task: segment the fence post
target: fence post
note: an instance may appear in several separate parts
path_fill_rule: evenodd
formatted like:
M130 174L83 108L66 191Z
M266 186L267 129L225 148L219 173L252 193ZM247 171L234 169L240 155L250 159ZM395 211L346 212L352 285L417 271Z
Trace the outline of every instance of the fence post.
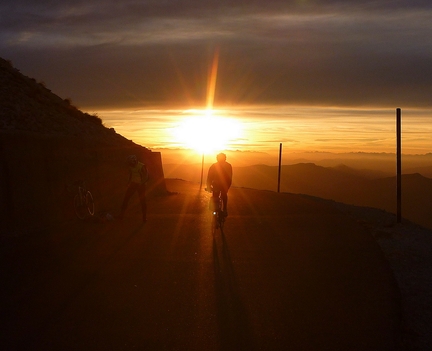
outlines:
M397 107L396 114L396 121L397 145L397 223L401 223L402 216L401 213L402 185L401 187L401 109Z
M204 151L202 154L202 158L201 173L200 185L200 189L202 189L203 181L204 165Z
M278 193L280 192L280 188L281 172L281 166L282 150L282 143L280 143L279 154L279 160L278 177L278 190L277 188Z

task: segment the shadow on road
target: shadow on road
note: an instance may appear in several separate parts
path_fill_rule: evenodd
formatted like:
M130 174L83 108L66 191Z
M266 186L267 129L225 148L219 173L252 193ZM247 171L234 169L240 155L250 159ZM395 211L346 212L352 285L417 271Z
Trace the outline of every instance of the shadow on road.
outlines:
M216 299L218 315L218 322L220 334L221 350L253 350L252 335L250 329L248 316L240 295L238 289L238 282L233 267L228 246L222 229L216 231L213 237L213 255L214 263L215 283Z
M24 282L36 280L38 282L37 287L31 286L31 296L24 300L17 298L9 301L8 307L2 309L2 316L10 316L7 320L0 318L0 323L7 337L4 342L8 349L26 349L27 345L43 345L46 341L44 331L49 329L50 325L55 325L62 322L62 318L65 312L97 278L101 271L114 260L118 254L128 246L135 236L143 230L142 225L136 226L131 225L125 230L126 225L118 222L114 231L111 225L111 235L115 238L110 246L106 245L106 236L99 233L91 237L92 227L86 227L87 238L84 234L74 248L71 253L52 257L53 261L52 266L43 267L37 267L37 261L34 263L38 269L46 269L46 273L37 278L35 272L32 280L30 274L26 278L23 274L16 273ZM80 258L84 257L90 252L94 253L87 258L92 264L86 267L93 267L89 270L81 270L79 262ZM76 228L84 228L81 222L70 224L66 227L60 228L67 232L77 230ZM104 254L97 253L103 250ZM26 260L32 260L28 256ZM42 247L39 251L47 248ZM123 234L129 232L128 236ZM30 286L23 289L30 289Z

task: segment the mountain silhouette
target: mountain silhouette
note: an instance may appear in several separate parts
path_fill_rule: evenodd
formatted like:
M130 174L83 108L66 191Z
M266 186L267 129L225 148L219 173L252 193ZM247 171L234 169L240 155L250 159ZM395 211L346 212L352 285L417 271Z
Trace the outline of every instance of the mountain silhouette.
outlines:
M397 210L397 176L374 179L369 178L369 173L362 170L358 171L346 166L340 166L333 168L324 167L309 163L284 166L281 169L281 182L280 191L285 192L309 195L354 205L372 207L382 209L395 214ZM412 174L403 174L401 179L402 187L402 217L421 225L432 228L432 218L430 214L432 203L432 180L418 173ZM278 167L261 165L248 167L234 168L234 177L233 184L237 186L277 191Z
M280 192L308 195L353 205L371 207L384 210L394 214L397 210L397 183L396 176L381 176L386 173L380 171L364 169L359 170L345 165L330 167L319 166L313 163L300 163L291 165L283 165L281 169ZM432 216L430 216L430 210L432 206L432 180L418 173L402 174L402 217L428 228L432 228ZM263 190L278 191L278 166L257 165L238 167L233 164L233 186ZM165 174L169 178L179 178L199 182L201 165L164 165Z

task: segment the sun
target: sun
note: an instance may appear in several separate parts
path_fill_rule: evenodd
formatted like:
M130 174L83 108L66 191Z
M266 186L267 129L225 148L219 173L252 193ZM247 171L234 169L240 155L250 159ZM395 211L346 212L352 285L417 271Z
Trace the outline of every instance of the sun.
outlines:
M192 115L183 119L173 130L173 135L177 142L186 148L193 149L199 153L208 154L227 149L229 145L241 136L241 123L235 119L217 115L213 110L207 110L200 113L196 112Z
M220 112L213 109L215 94L219 57L219 48L216 48L208 78L207 95L207 109L203 111L196 110L188 111L191 115L183 119L173 130L174 137L181 146L191 149L203 154L213 153L216 151L226 150L230 144L240 137L242 130L240 122L234 119L220 116Z

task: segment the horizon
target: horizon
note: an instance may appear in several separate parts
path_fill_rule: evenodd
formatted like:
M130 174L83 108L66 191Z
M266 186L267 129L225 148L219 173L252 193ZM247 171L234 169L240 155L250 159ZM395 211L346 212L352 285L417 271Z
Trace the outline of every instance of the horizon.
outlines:
M361 152L343 153L317 152L287 152L282 150L281 166L290 166L305 163L309 163L324 167L337 167L343 165L355 170L362 171L377 171L386 176L396 175L396 153L365 153ZM202 170L205 175L210 165L216 162L216 155L204 155L196 153L194 150L174 149L154 149L152 151L161 153L161 159L163 167L166 172L165 176L177 178L179 174L183 174L188 168L190 173L194 168L194 178L198 177ZM279 153L273 153L242 151L237 150L233 151L229 150L225 152L227 156L227 162L232 164L233 168L240 168L258 166L262 165L270 167L278 167L279 163ZM402 174L420 173L424 176L432 179L432 153L411 155L407 154L402 154Z
M208 110L149 110L103 111L99 114L106 126L112 128L125 137L150 149L186 150L194 148L198 155L211 155L221 151L259 152L273 154L279 154L279 146L282 142L285 153L302 153L324 152L333 153L396 153L396 110L385 109L323 108L294 106L268 107L257 107L222 109L213 109L214 117L220 119L206 124L199 120L206 121ZM432 112L428 110L407 109L402 111L402 153L412 155L423 155L432 152L432 142L430 138L432 127L427 121ZM226 134L217 126L212 126L219 121L237 122L235 127L241 131L230 138L229 129ZM215 132L220 134L223 144L206 150L201 150L190 141L204 145L208 142L217 142L214 137ZM192 117L195 124L187 123Z

